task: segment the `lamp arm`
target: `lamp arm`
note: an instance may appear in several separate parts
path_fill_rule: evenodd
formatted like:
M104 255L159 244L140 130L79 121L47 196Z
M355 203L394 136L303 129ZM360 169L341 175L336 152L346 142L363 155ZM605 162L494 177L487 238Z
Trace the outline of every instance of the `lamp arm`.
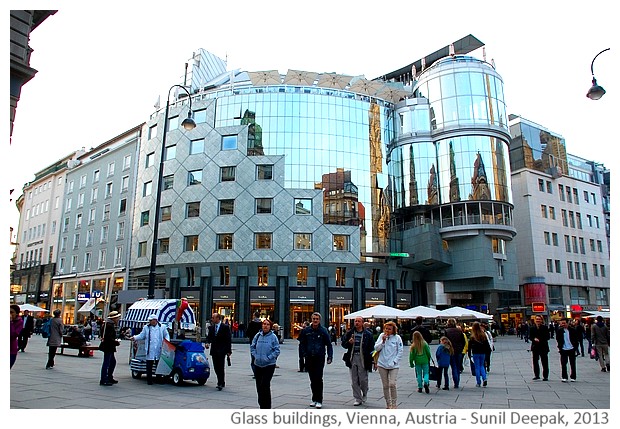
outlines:
M594 75L593 66L594 62L599 55L604 52L610 50L610 48L607 48L598 53L593 59L591 65L591 71L593 77Z

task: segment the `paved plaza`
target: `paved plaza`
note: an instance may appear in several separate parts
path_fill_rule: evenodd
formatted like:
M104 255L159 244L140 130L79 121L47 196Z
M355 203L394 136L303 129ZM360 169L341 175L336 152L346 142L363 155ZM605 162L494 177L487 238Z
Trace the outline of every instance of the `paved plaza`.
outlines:
M10 409L257 409L256 391L249 364L249 344L233 343L232 366L226 368L226 387L221 391L216 390L214 371L204 387L191 380L178 387L168 383L148 386L145 379L132 379L129 367L129 341L122 341L117 357L115 377L120 383L109 387L98 385L103 353L97 351L89 358L77 357L77 350L66 349L64 355L57 355L54 369L45 370L47 348L43 337L34 335L31 339L25 353L19 353L15 364L10 373ZM550 340L550 381L532 381L530 345L515 336L507 336L496 339L487 388L476 388L475 377L463 372L459 389L438 390L431 381L431 394L418 393L414 370L408 366L408 349L406 345L398 378L398 409L452 410L479 409L483 410L500 409L540 410L547 409L610 409L610 373L601 373L599 363L586 357L577 357L577 382L562 383L560 379L559 355L554 340ZM311 395L307 373L298 373L297 340L289 339L284 341L272 385L273 408L286 409L315 410L309 407ZM324 409L385 410L379 373L375 372L369 375L370 388L367 402L359 407L354 407L348 370L341 359L345 350L339 344L334 346L334 362L325 368ZM430 346L434 357L436 341Z

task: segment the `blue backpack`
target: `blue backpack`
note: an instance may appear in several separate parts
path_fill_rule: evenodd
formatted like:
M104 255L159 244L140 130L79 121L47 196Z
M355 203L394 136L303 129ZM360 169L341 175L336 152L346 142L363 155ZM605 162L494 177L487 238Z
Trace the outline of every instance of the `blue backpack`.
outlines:
M43 324L41 328L41 334L43 338L47 338L50 336L51 330L50 325L51 327L51 319L47 319L49 320Z

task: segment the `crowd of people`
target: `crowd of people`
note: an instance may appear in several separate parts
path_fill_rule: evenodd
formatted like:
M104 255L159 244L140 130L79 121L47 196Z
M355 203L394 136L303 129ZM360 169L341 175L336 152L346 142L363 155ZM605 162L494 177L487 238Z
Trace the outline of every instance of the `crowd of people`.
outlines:
M450 390L450 378L454 389L458 389L465 362L476 380L476 387L487 387L491 368L491 356L494 350L494 337L487 323L474 322L467 334L454 318L448 319L433 357L429 344L434 340L430 330L424 326L424 318L418 317L410 331L409 366L414 369L418 392L429 394L431 381L435 381L437 389ZM367 375L375 370L379 373L386 406L390 410L397 407L397 381L405 344L396 323L389 321L374 330L360 317L356 317L349 329L340 325L340 342L345 351L342 359L349 371L354 406L360 406L367 401L369 385ZM598 316L595 322L585 325L581 320L560 319L556 324L544 324L542 316L536 315L533 324L519 327L519 337L529 344L532 358L533 381L549 381L549 364L550 342L554 337L559 355L562 382L577 381L577 357L587 354L598 361L602 372L610 372L609 348L610 344L609 328L602 317ZM250 366L255 380L258 406L262 409L272 408L271 381L278 366L277 361L280 351L279 326L257 313L243 330L250 343ZM333 363L334 353L332 328L323 326L321 313L314 312L309 322L304 323L298 337L299 372L306 372L309 378L311 394L310 407L323 408L323 376L325 365ZM216 375L218 392L225 388L225 366L231 366L232 340L240 328L223 321L220 314L213 312L204 343L212 359L212 368ZM97 335L102 339L99 348L103 353L100 386L112 386L118 382L114 377L116 347L120 346L117 324L121 317L120 312L112 311L101 325L93 323L90 330L73 328L71 334L87 340ZM139 334L127 337L132 341L145 340L148 385L152 384L152 369L161 356L163 340L171 340L167 329L154 313ZM34 329L35 323L28 311L20 312L19 305L10 305L10 367L14 366L19 351L23 352ZM48 354L45 369L54 368L57 348L62 344L65 328L60 316L60 310L54 310L46 330Z

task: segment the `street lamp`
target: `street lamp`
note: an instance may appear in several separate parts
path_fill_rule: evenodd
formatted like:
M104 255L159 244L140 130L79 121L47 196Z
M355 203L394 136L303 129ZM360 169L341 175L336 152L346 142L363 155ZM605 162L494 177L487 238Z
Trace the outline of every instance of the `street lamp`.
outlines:
M606 51L610 50L610 48L607 48L597 54L592 61L591 65L592 79L592 86L589 90L586 96L592 100L599 100L606 92L602 87L598 85L594 75L593 67L594 61L600 54Z
M156 259L158 251L158 234L161 205L161 198L163 179L164 159L165 155L169 110L170 104L169 99L173 88L179 88L187 93L189 101L189 109L188 116L181 124L186 131L190 131L196 127L196 124L192 117L192 104L191 95L185 87L180 85L173 85L169 90L166 102L166 106L164 118L163 134L161 146L160 162L158 176L158 180L156 194L156 200L153 231L153 236L149 275L149 281L148 286L147 299L153 299L155 290L156 268Z

